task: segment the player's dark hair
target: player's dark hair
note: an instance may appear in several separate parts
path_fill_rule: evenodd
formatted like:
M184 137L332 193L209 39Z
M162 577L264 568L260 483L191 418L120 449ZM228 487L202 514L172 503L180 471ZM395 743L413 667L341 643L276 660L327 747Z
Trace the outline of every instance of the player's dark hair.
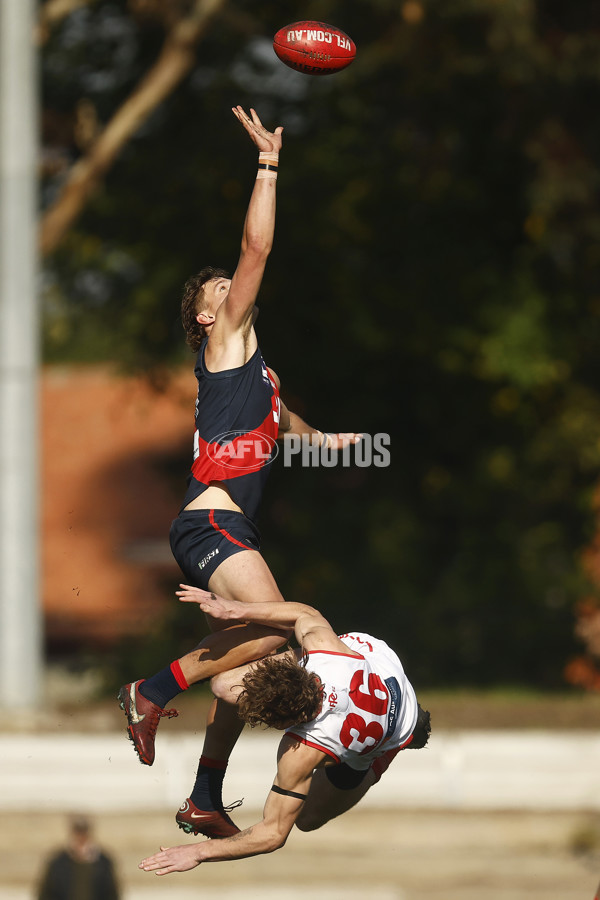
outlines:
M204 285L209 281L215 278L229 278L229 273L224 269L207 266L195 275L189 278L185 284L181 306L181 314L182 322L186 335L186 341L192 350L197 353L205 336L205 328L197 321L196 317L202 310L204 306Z
M281 655L269 657L259 661L247 672L242 681L243 689L237 700L238 714L242 720L253 727L260 724L279 729L312 721L321 711L324 687L316 674L307 670L304 664L288 656Z
M424 711L418 703L418 716L416 725L413 731L411 742L407 745L406 749L420 749L426 746L430 736L431 730L431 720L430 713L425 710Z

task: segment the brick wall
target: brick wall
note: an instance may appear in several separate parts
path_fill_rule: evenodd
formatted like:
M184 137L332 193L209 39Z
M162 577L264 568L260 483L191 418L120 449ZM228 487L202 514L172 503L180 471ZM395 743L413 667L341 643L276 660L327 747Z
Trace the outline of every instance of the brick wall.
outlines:
M151 615L166 603L175 602L168 584L176 585L180 573L170 554L167 532L184 493L186 476L191 457L195 381L190 369L174 374L167 389L157 393L143 379L118 377L107 368L48 368L43 371L41 385L41 442L40 446L42 594L49 644L70 645L83 641L103 644L138 629L140 617Z

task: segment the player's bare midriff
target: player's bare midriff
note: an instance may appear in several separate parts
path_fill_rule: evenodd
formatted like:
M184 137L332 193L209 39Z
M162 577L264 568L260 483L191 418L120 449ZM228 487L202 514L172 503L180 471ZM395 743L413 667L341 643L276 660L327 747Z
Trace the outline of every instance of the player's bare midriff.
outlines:
M227 489L219 483L211 483L203 492L186 506L184 510L205 509L225 509L239 512L243 514L243 510L233 501Z

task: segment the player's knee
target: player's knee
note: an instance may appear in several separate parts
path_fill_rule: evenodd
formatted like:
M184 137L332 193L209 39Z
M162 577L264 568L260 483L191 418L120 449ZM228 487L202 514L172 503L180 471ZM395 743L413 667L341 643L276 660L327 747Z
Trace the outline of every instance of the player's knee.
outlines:
M222 673L213 677L210 682L211 691L217 699L232 701L230 695L231 687L228 676L229 673Z

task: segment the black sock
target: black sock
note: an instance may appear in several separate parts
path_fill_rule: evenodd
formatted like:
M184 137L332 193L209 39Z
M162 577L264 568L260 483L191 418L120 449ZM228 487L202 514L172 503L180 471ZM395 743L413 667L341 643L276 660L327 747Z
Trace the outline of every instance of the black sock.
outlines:
M154 703L163 708L176 696L184 690L180 685L174 675L170 665L140 684L139 691L142 696Z
M198 809L209 811L223 809L222 788L228 761L212 760L202 755L198 768L196 779L190 798Z

